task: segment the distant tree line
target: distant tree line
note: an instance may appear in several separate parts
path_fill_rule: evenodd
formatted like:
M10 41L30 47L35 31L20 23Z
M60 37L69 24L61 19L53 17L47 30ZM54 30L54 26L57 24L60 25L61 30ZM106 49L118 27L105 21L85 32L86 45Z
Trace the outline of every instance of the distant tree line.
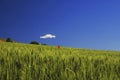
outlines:
M30 42L30 44L34 44L39 45L39 42L35 41L31 41L33 42Z
M6 42L14 42L13 39L9 38L8 39L7 37Z
M40 43L36 41L31 41L30 44L32 44L39 45ZM43 43L40 45L49 45L44 43Z
M4 41L7 42L15 42L12 38L8 38ZM36 41L31 41L30 44L32 44L39 45L40 43ZM43 43L40 45L49 45L44 43Z

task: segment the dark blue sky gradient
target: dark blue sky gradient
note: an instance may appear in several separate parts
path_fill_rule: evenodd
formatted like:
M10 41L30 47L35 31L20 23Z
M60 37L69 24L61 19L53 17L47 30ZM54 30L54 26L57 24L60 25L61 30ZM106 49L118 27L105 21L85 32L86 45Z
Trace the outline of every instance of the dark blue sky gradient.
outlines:
M60 45L72 47L85 48L115 50L120 50L120 0L0 0L0 36L1 38L5 38L10 37L17 41L21 42L28 43L33 40L40 41L38 42L54 45ZM57 36L56 37L55 39L40 39L40 36L44 35L50 33Z

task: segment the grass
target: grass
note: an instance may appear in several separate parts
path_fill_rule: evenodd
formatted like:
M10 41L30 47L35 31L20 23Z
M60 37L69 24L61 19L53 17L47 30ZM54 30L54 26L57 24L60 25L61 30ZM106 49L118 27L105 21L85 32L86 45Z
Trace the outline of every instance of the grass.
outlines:
M59 49L55 46L51 46L35 45L25 44L15 43L11 43L1 42L0 45L0 80L120 80L120 52L114 51L106 51L98 50L80 49L63 47Z

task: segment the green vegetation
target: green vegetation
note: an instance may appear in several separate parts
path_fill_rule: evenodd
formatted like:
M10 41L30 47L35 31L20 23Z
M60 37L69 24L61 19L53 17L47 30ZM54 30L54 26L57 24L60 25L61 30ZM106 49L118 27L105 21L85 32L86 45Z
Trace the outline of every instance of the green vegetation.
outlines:
M91 50L83 49L67 48L63 47L59 49L55 46L34 45L29 44L25 44L11 43L1 42L0 45L0 80L120 80L120 52L115 51L111 51Z
M6 41L7 42L14 42L11 38L7 38Z
M30 42L30 44L34 44L39 45L39 42L35 41L31 41L33 42Z

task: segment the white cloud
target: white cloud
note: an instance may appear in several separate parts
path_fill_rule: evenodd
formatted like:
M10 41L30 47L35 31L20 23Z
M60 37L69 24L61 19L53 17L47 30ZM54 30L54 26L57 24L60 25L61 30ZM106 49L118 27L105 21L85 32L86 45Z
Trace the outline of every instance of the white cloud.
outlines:
M47 34L43 36L41 36L39 37L43 39L50 38L56 38L56 36L51 34Z

